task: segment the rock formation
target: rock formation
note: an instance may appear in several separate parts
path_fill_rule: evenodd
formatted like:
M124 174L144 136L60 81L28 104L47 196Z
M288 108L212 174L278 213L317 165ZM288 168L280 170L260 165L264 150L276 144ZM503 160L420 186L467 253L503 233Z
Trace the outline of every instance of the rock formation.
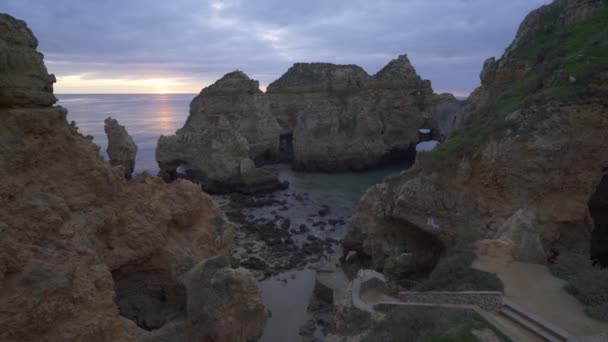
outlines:
M45 106L54 104L57 100L53 94L54 75L49 75L43 63L43 55L35 50L38 44L37 40L29 29L22 21L16 20L6 14L0 14L0 52L0 73L3 77L0 81L0 106L33 106L40 105Z
M258 82L237 71L228 74L214 84L204 89L191 103L189 117L184 127L171 137L161 137L157 149L157 160L162 171L172 175L180 164L187 164L200 173L204 183L215 183L214 190L221 188L238 189L240 182L237 164L248 157L258 166L279 161L293 162L294 168L306 170L337 171L367 169L386 162L413 159L416 145L422 139L443 139L436 118L443 120L450 115L450 123L443 125L452 130L457 124L447 111L457 108L460 103L434 105L430 81L422 81L409 61L406 55L392 61L374 76L370 76L360 67L353 65L337 65L326 63L296 63L281 77L269 85L266 94L260 92ZM421 137L418 131L425 127L432 131L428 137ZM223 148L229 146L224 150L214 148L209 143L213 136L216 142L215 146ZM213 172L217 164L222 172ZM268 184L277 184L264 176Z
M192 102L190 108L190 115L183 128L171 136L160 136L156 151L156 157L159 167L166 178L175 178L178 166L185 165L191 169L206 191L218 193L235 191L249 193L274 190L285 187L273 173L255 166L253 160L277 159L279 143L279 129L276 121L263 112L263 95L258 88L258 82L250 79L243 73L237 71L226 75L220 80L203 90Z
M293 162L296 169L332 171L367 169L387 161L412 159L419 139L418 129L423 128L434 129L437 136L438 128L430 116L432 90L429 81L423 81L417 74L404 54L392 62L372 77L359 67L352 65L336 65L324 63L299 63L290 68L281 78L269 85L267 91L270 109L285 132L293 132Z
M280 128L274 117L267 110L263 93L259 88L259 82L251 79L239 70L227 74L211 86L204 88L198 96L194 98L190 105L190 115L182 130L196 130L213 125L221 118L225 118L230 123L231 127L246 139L249 146L249 156L258 165L276 161L278 157Z
M99 155L99 147L79 133L74 123L67 124L65 108L51 106L54 100L49 81L54 78L47 74L40 54L36 52L36 40L24 23L6 15L0 15L0 50L2 90L0 110L0 200L0 308L0 341L151 341L160 340L195 341L204 334L234 337L233 341L247 341L261 333L266 317L253 276L243 269L233 269L223 264L216 267L216 272L228 275L198 280L199 286L192 286L191 274L208 258L229 253L234 229L210 198L191 182L180 180L168 185L157 177L141 174L128 182ZM217 288L227 286L235 291L222 300L232 305L219 306L213 314L218 318L199 327L197 319L208 316L215 308L203 305L191 306L189 302L217 303ZM32 73L41 77L30 80Z
M605 2L590 0L558 0L531 13L522 24L513 43L499 60L490 59L485 63L481 77L481 87L474 92L469 100L476 104L463 126L431 153L420 155L412 169L371 188L363 198L348 230L344 245L346 251L355 250L371 256L373 266L393 275L401 276L405 272L428 271L441 255L443 249L455 246L467 246L476 241L481 253L504 253L517 260L542 263L563 252L589 254L593 242L592 223L588 202L608 172L608 66L606 62L608 43L604 24L608 18L608 7Z
M432 100L432 109L430 115L438 127L439 134L442 136L437 140L442 140L448 137L462 126L466 120L466 115L474 109L474 104L468 100L459 100L450 93L443 93L441 94L434 94Z
M108 138L108 143L107 152L112 166L122 166L125 178L130 180L134 170L135 160L138 147L126 130L124 126L120 125L117 120L108 117L105 120L104 130Z

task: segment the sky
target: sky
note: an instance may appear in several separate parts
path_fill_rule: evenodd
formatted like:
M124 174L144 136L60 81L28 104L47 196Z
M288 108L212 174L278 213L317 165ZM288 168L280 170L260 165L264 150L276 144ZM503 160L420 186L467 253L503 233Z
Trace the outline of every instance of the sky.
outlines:
M407 54L420 76L431 80L435 92L451 92L458 96L465 96L479 85L479 75L484 59L494 56L499 57L514 37L520 22L532 10L551 1L547 0L384 0L180 0L155 1L142 0L0 0L0 11L26 21L39 40L39 51L44 52L46 68L57 76L55 93L196 93L228 72L239 69L260 82L261 89L282 75L295 62L330 62L340 64L357 64L372 75L400 54Z

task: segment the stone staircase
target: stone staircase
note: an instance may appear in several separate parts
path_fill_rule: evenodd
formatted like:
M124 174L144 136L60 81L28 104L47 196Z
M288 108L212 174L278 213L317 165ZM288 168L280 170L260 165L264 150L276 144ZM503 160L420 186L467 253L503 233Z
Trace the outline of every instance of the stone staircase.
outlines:
M503 305L500 311L500 315L516 323L540 338L545 341L552 342L563 342L569 340L569 334L564 330L546 321L540 317L525 310L519 306L507 299L503 297Z
M546 321L537 315L531 313L512 302L505 297L501 296L502 306L499 299L498 305L486 306L471 300L475 297L467 299L466 296L476 295L472 292L455 292L451 294L457 301L445 298L448 293L440 292L436 293L441 302L426 299L422 296L416 296L415 292L410 292L408 296L400 296L393 301L385 301L377 303L368 303L361 299L361 292L371 280L378 282L386 281L383 276L375 272L368 270L361 270L353 281L352 286L352 295L353 305L361 310L373 312L375 305L382 304L387 305L406 305L452 307L468 308L476 311L515 342L532 341L561 342L572 341L568 332ZM493 293L481 292L476 294L486 296ZM466 301L462 302L463 297ZM484 299L482 303L488 300Z

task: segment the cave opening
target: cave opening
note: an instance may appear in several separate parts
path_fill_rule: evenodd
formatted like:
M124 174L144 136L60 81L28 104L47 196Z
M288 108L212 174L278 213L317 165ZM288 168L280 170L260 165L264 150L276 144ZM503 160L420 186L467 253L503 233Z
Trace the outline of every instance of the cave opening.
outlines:
M593 228L591 236L590 255L591 259L598 263L603 267L608 267L608 174L603 176L603 177L590 199L588 204L590 213L593 220Z
M290 133L281 134L279 139L279 161L288 163L293 160L293 132L288 132Z
M139 327L148 331L159 329L169 322L176 318L185 311L186 301L186 292L184 286L175 281L167 270L159 269L137 269L133 267L125 266L112 272L114 281L115 299L120 315L132 321Z

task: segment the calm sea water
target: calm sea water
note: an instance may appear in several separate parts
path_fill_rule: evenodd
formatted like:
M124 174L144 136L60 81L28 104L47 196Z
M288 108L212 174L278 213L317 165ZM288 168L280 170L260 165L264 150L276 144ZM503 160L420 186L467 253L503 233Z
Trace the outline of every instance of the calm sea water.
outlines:
M136 173L146 170L155 175L158 171L154 153L159 136L172 134L178 129L182 127L188 116L190 102L195 94L114 94L86 95L56 95L59 99L58 104L68 109L68 120L76 122L81 133L94 136L94 142L101 147L101 152L106 158L107 138L104 131L104 120L108 117L112 117L125 127L138 146L135 168Z

